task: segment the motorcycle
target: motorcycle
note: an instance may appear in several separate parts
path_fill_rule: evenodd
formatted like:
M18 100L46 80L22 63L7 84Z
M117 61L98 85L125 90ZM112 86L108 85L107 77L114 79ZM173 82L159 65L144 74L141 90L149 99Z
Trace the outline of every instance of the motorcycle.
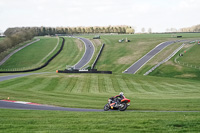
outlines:
M129 105L130 107L130 100L126 98L125 98L121 100L117 99L118 100L110 99L109 97L108 102L104 107L104 111L108 111L109 109L116 110L125 111L126 110ZM116 102L117 101L119 102Z

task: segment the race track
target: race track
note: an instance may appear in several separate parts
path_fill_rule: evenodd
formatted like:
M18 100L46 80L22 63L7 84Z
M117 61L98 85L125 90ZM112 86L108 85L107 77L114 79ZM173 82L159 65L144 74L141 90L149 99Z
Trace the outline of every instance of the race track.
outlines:
M75 69L80 69L84 66L92 59L94 52L94 46L90 40L84 38L78 37L74 37L80 39L82 42L83 40L83 42L85 46L85 52L83 56L80 61L76 64L74 66Z
M168 46L176 42L176 41L166 41L168 42L164 42L158 45L148 53L144 56L141 58L127 69L122 73L133 74L134 74L144 65L157 54L162 50ZM183 41L177 41L179 42L185 42L185 40L181 40Z
M60 111L67 111L84 112L101 112L105 110L101 109L90 109L74 108L57 107L55 106L43 105L32 103L33 104L28 104L21 102L23 103L17 103L11 102L0 100L0 109L11 109L28 110L43 110ZM125 111L134 112L200 112L200 111L162 111L146 110L127 110ZM117 110L109 110L112 111L119 111Z
M96 112L103 111L103 109L88 109L74 108L70 108L58 107L45 105L35 104L31 104L19 103L11 102L0 100L0 110L1 108L14 109L29 110L47 110L62 111L74 111L89 112Z

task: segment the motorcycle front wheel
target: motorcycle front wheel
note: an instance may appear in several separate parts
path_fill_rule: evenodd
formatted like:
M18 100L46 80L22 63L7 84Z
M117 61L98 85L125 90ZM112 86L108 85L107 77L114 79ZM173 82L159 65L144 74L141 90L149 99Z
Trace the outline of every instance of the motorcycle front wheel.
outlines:
M120 111L125 111L127 108L127 104L126 103L122 103L120 107L119 108Z
M108 111L109 109L109 104L106 104L104 107L104 111Z

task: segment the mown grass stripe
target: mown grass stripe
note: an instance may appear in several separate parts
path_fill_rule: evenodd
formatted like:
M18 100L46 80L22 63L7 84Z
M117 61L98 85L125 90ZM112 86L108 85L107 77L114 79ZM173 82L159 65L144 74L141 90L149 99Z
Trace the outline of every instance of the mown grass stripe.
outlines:
M25 79L20 82L18 82L10 86L4 87L5 89L10 90L20 91L24 89L26 89L24 88L28 86L27 85L33 82L36 78L34 77L31 81L29 78L25 77L22 79Z
M102 93L106 91L105 83L103 78L102 75L98 75L98 80L99 92Z
M149 87L147 84L147 82L142 80L138 80L138 83L141 84L142 89L147 92L153 92L155 91L150 88Z
M73 77L69 84L68 83L67 90L68 92L72 92L72 91L74 88L77 82L78 78L77 77Z
M47 78L42 77L41 81L43 82L39 83L41 82L38 82L34 84L38 84L33 87L29 89L29 90L33 92L42 91L44 87L45 88L49 83L49 80L51 79Z
M130 90L134 93L141 93L145 92L142 88L141 90L141 86L137 83L138 82L134 80L136 79L132 80L134 79L130 79L126 82L129 82L133 87L132 86Z
M153 86L157 86L157 87L160 91L161 92L168 92L169 91L168 88L163 85L162 86L162 82L157 83L159 82L151 82L151 84L155 85Z
M102 77L104 77L104 81L106 90L106 92L110 93L110 92L114 93L115 92L115 88L114 90L112 82L110 75L109 76L105 75Z
M167 88L170 88L170 93L171 92L176 92L177 90L181 90L176 88L178 87L174 84L164 83L162 84L168 87ZM168 89L168 90L169 90L169 89Z
M159 93L163 92L156 86L158 85L155 85L150 82L146 81L142 81L142 83L146 85L151 91L152 89L152 92ZM159 84L158 82L157 84Z
M123 77L124 81L131 92L133 92L137 91L134 87L132 83L130 82L134 80L128 80L130 79L125 76Z
M115 91L116 92L121 92L122 91L120 87L118 82L117 81L117 76L116 75L112 75L111 78L112 84Z
M72 91L70 92L75 93L81 93L84 85L85 83L85 79L80 77L77 79L77 82L74 87Z
M54 88L56 88L58 84L59 78L51 78L50 80L49 78L49 83L43 88L40 90L45 91L52 91L56 89Z
M83 86L82 92L84 93L88 93L90 90L91 77L90 76L92 75L88 74L85 78L84 82L85 82Z
M143 87L140 81L141 80L135 79L135 83L134 84L135 88L139 88L137 89L143 93L150 92L146 90L147 89Z
M66 87L68 83L68 80L70 80L66 77L63 77L59 78L59 80L58 87L57 85L54 91L57 93L65 93Z
M98 75L92 74L91 77L92 81L91 79L91 87L90 92L93 93L99 93L98 79Z
M18 78L7 80L0 82L0 88L2 88L2 89L6 87L12 86L16 84L18 84L27 80L27 78L25 77L21 77L23 78Z
M28 91L32 88L38 85L39 83L39 85L44 82L43 81L44 78L36 78L36 77L33 79L29 79L25 82L22 82L25 84L23 84L14 90L17 91Z
M71 92L72 87L71 89L70 86L72 85L70 85L74 79L72 78L66 78L65 88L64 92L67 93Z
M123 78L123 77L120 76L120 78L118 75L117 80L118 84L119 82L119 86L122 91L126 93L130 93L131 92L128 87L126 83Z

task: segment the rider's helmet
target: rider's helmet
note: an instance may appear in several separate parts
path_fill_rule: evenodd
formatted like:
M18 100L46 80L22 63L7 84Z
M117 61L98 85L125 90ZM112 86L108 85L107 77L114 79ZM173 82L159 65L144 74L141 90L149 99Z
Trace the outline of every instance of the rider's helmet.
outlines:
M123 92L119 92L121 93L118 95L123 96L124 95Z

